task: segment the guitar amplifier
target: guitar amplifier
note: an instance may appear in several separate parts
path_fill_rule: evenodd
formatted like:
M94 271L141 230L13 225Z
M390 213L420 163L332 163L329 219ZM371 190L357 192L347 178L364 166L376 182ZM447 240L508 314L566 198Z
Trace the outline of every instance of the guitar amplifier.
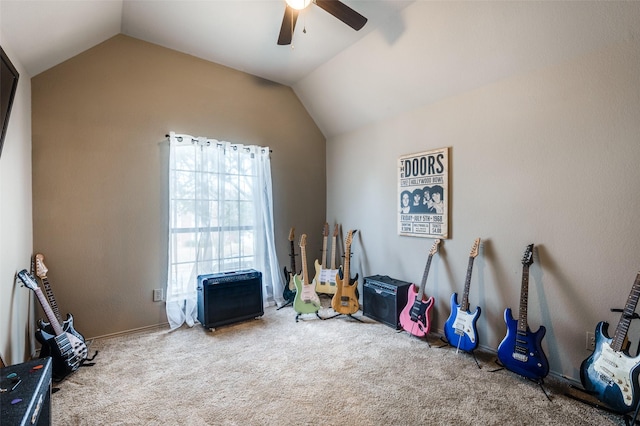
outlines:
M376 275L374 276L365 277L364 281L363 300L363 314L368 317L390 326L396 329L400 329L399 316L402 310L406 306L409 287L411 283L391 278L387 276Z
M51 390L52 376L52 364L50 356L18 364L0 369L0 386L3 390L0 394L0 418L2 424L13 425L50 425Z
M198 321L206 328L212 329L216 327L262 316L264 312L264 307L262 293L262 274L255 269L237 271L203 275L198 276L197 299L198 304L197 313Z

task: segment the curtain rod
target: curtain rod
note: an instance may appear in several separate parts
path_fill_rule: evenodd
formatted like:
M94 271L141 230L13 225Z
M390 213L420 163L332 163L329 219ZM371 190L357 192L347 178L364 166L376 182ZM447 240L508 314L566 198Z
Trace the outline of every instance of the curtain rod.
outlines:
M218 141L217 144L217 146L222 146L223 144L223 143ZM198 139L193 137L192 138L192 142L198 141ZM165 134L166 139L167 138L171 138L169 134ZM231 143L229 142L233 147L234 146L239 145L237 144ZM271 153L274 151L271 149L269 149L269 152ZM177 136L178 138L182 138L182 136ZM247 150L250 148L246 148ZM264 147L259 147L262 148Z

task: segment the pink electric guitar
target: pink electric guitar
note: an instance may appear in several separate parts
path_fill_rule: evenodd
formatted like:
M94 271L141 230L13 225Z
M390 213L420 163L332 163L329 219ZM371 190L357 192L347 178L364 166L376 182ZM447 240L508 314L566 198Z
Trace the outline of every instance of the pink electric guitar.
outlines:
M426 298L424 291L433 255L437 252L441 240L436 238L430 251L420 286L416 291L416 284L409 285L408 293L407 304L400 314L399 319L402 328L409 333L418 337L424 337L430 332L430 317L434 302L433 296Z

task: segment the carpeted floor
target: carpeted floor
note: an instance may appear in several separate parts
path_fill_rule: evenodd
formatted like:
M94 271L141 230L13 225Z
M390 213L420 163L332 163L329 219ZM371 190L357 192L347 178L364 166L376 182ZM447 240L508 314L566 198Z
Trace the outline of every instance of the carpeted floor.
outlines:
M494 354L476 351L478 365L471 354L456 353L455 348L439 347L443 342L431 335L426 342L357 314L362 323L345 316L323 321L311 314L297 323L291 307L278 310L266 307L264 317L218 328L212 333L199 325L170 332L162 328L121 336L94 340L89 351L99 350L95 366L82 368L54 387L60 388L52 397L52 424L61 425L441 425L624 425L623 417L603 412L565 396L568 384L548 376L544 386L550 401L538 385L505 370L491 372L497 368ZM334 313L327 308L319 313L325 317Z

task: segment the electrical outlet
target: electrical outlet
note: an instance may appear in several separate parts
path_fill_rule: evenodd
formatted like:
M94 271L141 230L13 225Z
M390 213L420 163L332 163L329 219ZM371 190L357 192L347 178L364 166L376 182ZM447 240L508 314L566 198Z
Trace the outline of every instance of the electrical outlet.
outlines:
M154 302L158 302L163 301L163 289L154 289L153 292L153 300Z
M593 332L586 332L586 349L591 351L595 350L595 336Z

